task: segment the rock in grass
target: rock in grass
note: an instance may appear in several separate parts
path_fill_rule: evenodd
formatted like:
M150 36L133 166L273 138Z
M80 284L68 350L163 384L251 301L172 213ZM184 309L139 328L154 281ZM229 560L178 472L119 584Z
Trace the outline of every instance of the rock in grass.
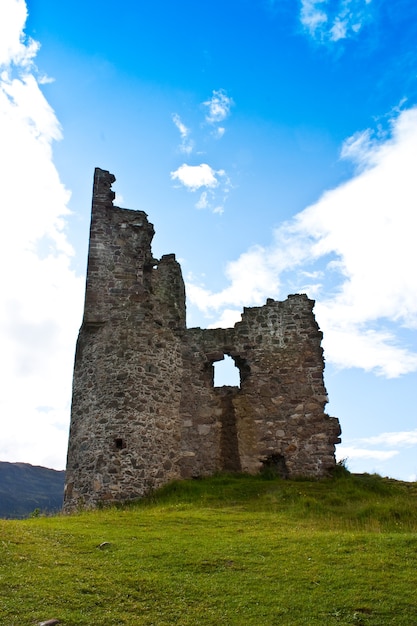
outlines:
M60 623L61 622L57 619L50 619L45 621L39 622L38 626L54 626Z

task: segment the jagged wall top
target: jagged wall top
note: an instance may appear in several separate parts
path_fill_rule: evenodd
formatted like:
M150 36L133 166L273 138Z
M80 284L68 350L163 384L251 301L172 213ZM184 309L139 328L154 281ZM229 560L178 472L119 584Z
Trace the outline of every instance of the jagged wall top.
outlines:
M115 197L115 193L112 189L112 185L116 180L115 176L108 171L95 167L93 189L93 205L99 203L105 205L112 204Z

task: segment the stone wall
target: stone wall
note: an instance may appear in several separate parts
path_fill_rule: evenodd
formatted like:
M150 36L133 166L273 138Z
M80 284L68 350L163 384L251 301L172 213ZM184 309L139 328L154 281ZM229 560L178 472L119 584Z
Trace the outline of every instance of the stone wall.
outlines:
M111 186L115 179L109 172L95 169L84 317L77 342L64 509L69 510L102 502L141 497L154 488L176 478L198 477L220 471L241 471L255 473L266 467L285 477L301 475L319 477L327 475L335 463L333 446L340 441L339 421L323 412L327 399L323 379L324 364L321 343L322 336L313 314L314 302L303 295L291 295L284 303L268 299L265 306L244 309L241 322L228 329L185 329L185 291L180 267L171 253L158 260L152 257L151 244L154 231L145 213L114 207ZM240 372L240 386L215 388L213 382L213 364L221 359L230 354Z

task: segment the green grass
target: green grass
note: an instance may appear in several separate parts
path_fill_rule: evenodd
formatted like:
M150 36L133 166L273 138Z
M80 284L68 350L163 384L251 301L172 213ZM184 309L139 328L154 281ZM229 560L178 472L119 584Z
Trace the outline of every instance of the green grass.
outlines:
M374 624L412 625L417 623L417 483L403 483L368 475L350 475L340 467L339 476L323 481L287 481L244 476L224 476L171 484L141 502L68 516L44 517L16 521L0 520L0 624L7 626L30 625L56 617L63 626L158 625L236 625L240 626Z

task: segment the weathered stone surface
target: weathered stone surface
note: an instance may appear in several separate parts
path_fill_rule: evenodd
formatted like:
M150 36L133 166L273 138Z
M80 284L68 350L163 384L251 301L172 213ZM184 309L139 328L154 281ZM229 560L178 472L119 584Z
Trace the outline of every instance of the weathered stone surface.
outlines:
M321 345L322 336L313 314L314 302L303 295L291 295L283 303L269 299L263 307L244 308L241 322L228 329L185 329L185 291L180 267L173 254L165 255L159 260L152 258L151 243L154 231L145 213L114 207L111 186L115 176L97 168L95 174L84 317L77 344L64 508L69 511L81 506L95 506L98 502L122 500L141 496L172 479L202 476L223 470L256 473L266 466L286 477L301 475L318 477L326 475L335 464L334 447L340 440L339 421L324 412L327 396L323 380L324 363ZM240 372L240 387L213 387L213 363L227 355L231 356Z

